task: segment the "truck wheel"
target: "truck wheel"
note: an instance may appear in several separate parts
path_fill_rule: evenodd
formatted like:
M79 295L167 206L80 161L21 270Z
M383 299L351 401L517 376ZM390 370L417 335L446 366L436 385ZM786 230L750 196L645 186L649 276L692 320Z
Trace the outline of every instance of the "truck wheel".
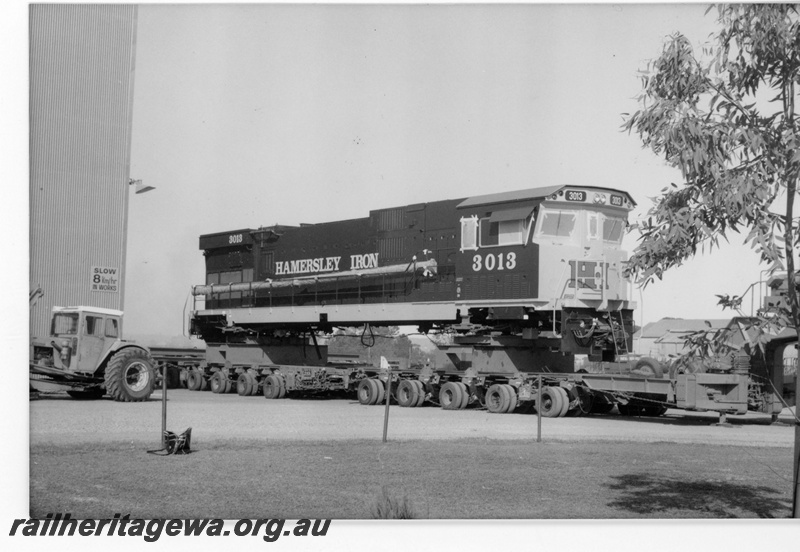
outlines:
M186 381L187 389L194 391L199 390L200 384L197 371L193 369L189 369L186 374Z
M224 393L226 388L225 378L221 371L216 371L211 377L209 382L212 393L219 394Z
M663 368L657 360L649 357L642 357L636 364L633 371L635 373L643 376L647 378L657 378L659 379L663 377Z
M455 382L446 382L441 388L439 394L439 400L441 407L445 410L451 410L460 409L461 405L464 400L464 396L463 389Z
M558 387L547 386L542 389L542 404L537 406L537 410L542 416L551 418L560 416L560 414L564 406L564 400L562 394L558 391Z
M104 396L105 392L102 388L98 387L94 388L79 390L68 390L67 394L71 397L78 400L95 400L100 399Z
M236 382L236 390L238 395L243 396L247 396L251 394L251 383L247 374L244 373L239 375Z
M508 407L508 398L507 389L505 392L502 384L493 384L487 391L485 395L485 404L488 411L494 413L502 413L506 411Z
M558 415L558 417L565 417L568 412L569 408L570 402L569 396L565 388L559 386L555 386L554 390L561 395L562 399L562 409Z
M155 381L154 362L146 351L136 348L129 348L116 352L108 364L104 374L106 392L116 401L125 402L136 402L146 400L152 393Z
M357 389L357 396L360 404L365 405L375 405L378 401L378 390L377 385L375 385L376 380L369 378L364 378L359 383Z
M417 386L415 386L413 380L404 379L399 382L396 394L396 398L400 407L416 407L419 399L418 394L419 394Z
M384 383L379 379L375 378L373 381L377 391L377 395L376 404L383 404L386 398L386 389Z
M273 374L269 374L264 380L262 385L263 389L263 394L265 398L270 399L276 399L281 398L281 382L279 377Z

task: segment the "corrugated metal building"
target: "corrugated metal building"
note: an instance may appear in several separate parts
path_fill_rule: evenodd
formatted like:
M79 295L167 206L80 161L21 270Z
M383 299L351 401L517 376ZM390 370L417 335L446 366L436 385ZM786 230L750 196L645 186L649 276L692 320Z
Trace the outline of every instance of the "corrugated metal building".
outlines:
M47 336L51 306L84 304L123 310L129 179L137 8L130 5L39 4L30 6L30 277L31 292L40 286L44 293L31 309L31 336Z

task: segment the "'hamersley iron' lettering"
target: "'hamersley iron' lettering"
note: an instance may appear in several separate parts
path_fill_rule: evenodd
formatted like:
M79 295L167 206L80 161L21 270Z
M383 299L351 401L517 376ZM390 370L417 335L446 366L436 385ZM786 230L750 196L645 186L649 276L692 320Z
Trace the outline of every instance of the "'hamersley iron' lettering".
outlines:
M341 256L334 257L325 257L304 259L287 261L277 261L275 265L275 275L280 276L294 274L318 273L339 271ZM367 254L350 255L350 270L360 270L378 267L378 253L371 253Z

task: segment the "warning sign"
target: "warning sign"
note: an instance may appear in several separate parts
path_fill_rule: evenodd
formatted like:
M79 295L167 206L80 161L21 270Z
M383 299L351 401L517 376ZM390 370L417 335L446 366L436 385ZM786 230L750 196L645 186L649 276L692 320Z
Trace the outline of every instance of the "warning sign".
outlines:
M119 288L120 277L118 268L114 267L107 267L91 266L91 292L104 292L119 293Z

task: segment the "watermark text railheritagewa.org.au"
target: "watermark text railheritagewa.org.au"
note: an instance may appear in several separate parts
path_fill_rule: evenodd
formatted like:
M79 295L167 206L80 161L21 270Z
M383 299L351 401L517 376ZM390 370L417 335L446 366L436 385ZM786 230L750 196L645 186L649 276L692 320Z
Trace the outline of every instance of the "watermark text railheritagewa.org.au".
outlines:
M260 537L266 542L274 542L282 536L306 537L311 536L326 536L331 520L316 520L302 519L286 527L286 520L278 519L241 519L234 522L233 530L225 529L224 519L155 519L151 520L137 519L130 519L130 515L115 514L112 519L94 520L83 520L73 519L69 513L59 514L49 514L43 519L14 519L8 536L34 537L39 536L102 536L141 537L147 542L156 542L163 534L170 537L185 536L219 536Z

